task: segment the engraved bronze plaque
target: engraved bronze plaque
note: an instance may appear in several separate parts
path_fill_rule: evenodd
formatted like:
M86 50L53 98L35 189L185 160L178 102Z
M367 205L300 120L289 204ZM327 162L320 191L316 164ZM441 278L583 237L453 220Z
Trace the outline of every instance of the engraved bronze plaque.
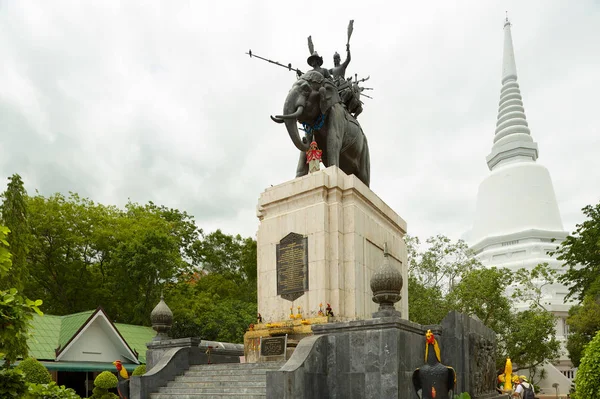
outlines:
M285 356L286 352L287 339L287 335L283 336L271 337L262 337L261 339L260 356Z
M276 247L276 252L277 294L287 300L292 301L303 295L308 289L308 238L296 233L290 233L282 239Z

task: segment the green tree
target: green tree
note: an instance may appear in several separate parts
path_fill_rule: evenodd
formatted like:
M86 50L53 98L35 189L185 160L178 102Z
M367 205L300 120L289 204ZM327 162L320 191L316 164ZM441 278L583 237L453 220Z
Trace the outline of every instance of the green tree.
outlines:
M213 273L201 273L188 280L182 280L170 287L167 293L167 302L173 311L174 324L170 334L175 338L181 338L191 336L197 336L203 339L239 343L243 342L243 335L247 329L249 324L256 321L257 307L255 296L245 298L242 292L249 292L251 288L239 284L228 275Z
M498 365L499 367L503 366L506 357L510 357L515 365L513 371L515 372L525 369L532 370L543 364L544 362L557 360L560 355L560 342L556 339L555 332L555 318L553 314L543 309L534 307L527 310L515 313L507 327L506 333L501 335L499 341L501 360Z
M513 273L505 268L484 268L469 252L465 243L460 241L454 243L445 236L437 236L427 240L428 247L420 253L418 238L409 237L407 241L409 273L409 314L411 320L422 324L438 324L450 310L456 310L477 318L497 333L499 368L503 367L504 358L511 357L516 369L532 369L547 360L553 360L558 356L559 344L555 337L554 316L543 308L542 291L545 286L554 282L556 275L546 264L540 265L531 270L521 269ZM513 303L527 301L531 307L526 311L518 313ZM512 287L512 295L507 293L508 287Z
M30 224L33 237L29 256L32 280L27 287L27 294L44 298L47 304L47 312L59 315L88 310L101 305L114 320L125 323L148 324L150 312L159 300L160 292L165 284L176 279L179 275L199 266L198 256L194 249L200 233L191 216L183 212L149 203L145 205L129 202L123 210L113 206L105 206L71 193L68 197L58 194L48 197L38 195L29 198Z
M29 337L29 331L34 311L41 315L42 314L38 307L42 304L42 300L32 301L22 296L15 287L7 290L0 290L0 358L4 358L4 367L8 367L12 363L19 358L27 356L28 352L27 341ZM10 271L11 266L10 255L8 248L7 234L9 233L9 229L0 225L0 279L4 279Z
M507 326L511 321L513 310L508 296L505 291L507 286L511 280L511 275L510 270L492 267L490 268L474 270L463 275L461 280L450 294L450 300L456 310L477 317L487 326L494 330L496 333L501 335L507 332Z
M588 294L584 299L582 304L574 306L569 310L569 316L567 320L570 330L567 343L567 348L569 356L575 367L579 366L585 345L591 341L597 331L600 331L600 296L594 297Z
M223 233L220 229L209 234L203 235L202 240L198 240L195 245L195 249L199 255L203 270L211 273L226 274L242 277L244 279L255 281L257 276L256 257L256 241L250 238L243 238L239 235L234 236Z
M103 303L97 301L96 290L98 286L94 271L96 265L104 263L106 254L101 244L109 245L113 242L102 243L100 234L106 227L110 229L114 224L111 216L119 211L114 208L94 204L91 200L81 198L74 193L67 197L60 194L56 194L47 198L40 195L29 197L28 204L30 212L29 221L33 238L29 253L31 280L25 289L28 295L42 298L46 306L46 311L51 314L62 315L92 309Z
M455 243L443 235L427 238L425 250L421 250L421 243L418 237L405 236L407 246L409 279L408 283L409 317L411 321L423 324L432 324L439 323L447 313L455 308L447 296L448 292L452 290L462 275L482 267L479 261L472 257L466 243L461 240Z
M208 340L235 342L242 342L244 333L250 324L256 321L257 308L256 299L256 241L250 238L228 235L219 230L205 235L194 245L202 265L202 271L185 274L167 289L167 300L174 314L174 325L170 335L175 337L198 336Z
M600 294L600 203L594 206L590 205L586 206L582 210L587 219L582 223L576 225L576 230L563 241L557 251L551 253L558 255L557 259L565 262L565 266L569 268L559 279L569 287L569 294L567 298L575 296L582 302L586 295L596 295Z
M192 246L197 240L198 230L190 216L184 213L150 204L144 206L128 203L125 214L119 218L116 237L117 241L113 247L108 261L104 266L102 276L109 295L105 298L107 312L116 319L135 324L148 324L150 312L159 300L161 290L166 283L174 281L180 274L188 272L198 265Z
M494 267L468 272L450 295L457 309L465 313L475 316L497 333L497 353L498 369L502 368L507 357L512 359L515 371L526 369L532 370L546 361L556 360L560 353L560 344L556 337L554 315L541 306L541 287L551 283L553 272L545 265L540 265L531 270L520 269L514 273L505 268ZM513 303L517 301L529 303L529 309L518 312ZM509 297L506 288L513 282L519 283ZM541 282L537 285L531 283L536 279ZM549 280L544 280L543 276L548 276Z
M27 258L31 237L28 222L27 194L23 182L17 173L8 178L9 182L6 191L2 194L3 202L1 208L1 213L2 223L10 229L11 233L8 237L9 249L12 255L12 271L9 276L0 283L0 288L5 289L13 287L20 291L22 291L29 275L28 271Z
M579 367L575 379L576 399L600 399L600 330L586 347Z
M32 274L26 288L28 295L45 299L47 313L60 315L89 310L101 305L115 322L149 324L151 311L158 301L162 290L166 293L167 301L176 316L174 330L177 334L199 335L206 339L241 341L243 333L256 316L256 240L238 235L228 235L219 230L205 235L188 213L150 203L143 205L129 202L123 209L96 203L71 192L68 196L57 194L47 197L36 195L27 199L32 237L29 255L29 268Z
M436 287L428 287L422 284L413 276L409 274L408 283L409 319L413 322L426 325L439 323L450 310L452 307L442 293L440 288Z
M437 288L444 294L449 293L463 274L482 267L481 263L473 256L466 243L462 239L455 242L443 235L437 235L426 240L426 249L421 252L420 247L421 243L418 237L405 236L405 241L407 245L408 259L408 267L409 275L413 276L420 285L430 288Z

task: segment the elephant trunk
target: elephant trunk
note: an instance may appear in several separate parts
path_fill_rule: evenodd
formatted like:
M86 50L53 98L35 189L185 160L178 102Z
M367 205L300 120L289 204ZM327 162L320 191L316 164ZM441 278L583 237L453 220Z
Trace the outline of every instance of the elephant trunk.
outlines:
M309 143L303 141L300 137L298 128L296 120L285 119L285 125L287 130L295 146L301 151L306 152L309 148Z
M276 118L284 120L286 128L291 139L295 146L301 151L307 151L309 148L309 143L303 141L300 136L297 124L297 119L301 116L304 109L305 99L297 90L292 89L289 93L284 104L283 115L276 116Z

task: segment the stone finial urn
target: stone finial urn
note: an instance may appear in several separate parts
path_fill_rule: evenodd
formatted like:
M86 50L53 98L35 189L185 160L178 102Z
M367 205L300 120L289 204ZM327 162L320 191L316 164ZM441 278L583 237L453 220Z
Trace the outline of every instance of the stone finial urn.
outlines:
M373 317L382 317L399 316L402 314L394 308L394 304L401 299L401 291L403 284L401 272L391 265L389 261L389 254L387 248L387 242L384 245L384 258L383 265L373 275L370 282L371 289L373 293L372 301L379 304L379 308L377 312L373 313Z
M159 340L168 338L168 333L171 328L173 319L173 313L164 301L164 297L161 293L161 297L160 301L152 311L151 314L151 318L152 328L158 333L154 340Z

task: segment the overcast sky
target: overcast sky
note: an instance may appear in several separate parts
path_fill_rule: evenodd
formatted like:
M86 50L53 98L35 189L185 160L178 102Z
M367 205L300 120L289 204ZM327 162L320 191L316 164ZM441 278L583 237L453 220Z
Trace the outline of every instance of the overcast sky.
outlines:
M510 14L520 88L533 138L539 145L539 161L550 170L565 228L570 231L583 219L579 209L600 199L599 117L600 67L600 2L591 0L566 1L355 1L333 2L235 1L48 1L0 0L0 177L20 173L30 194L37 189L43 194L73 191L102 203L122 206L129 200L162 204L188 211L203 229L254 236L257 229L256 203L263 189L294 178L298 154L283 126L273 123L268 116L281 112L285 96L295 79L294 73L244 55L247 51L307 70L307 36L312 35L315 47L330 68L335 50L344 55L348 21L355 20L351 41L352 61L346 73L370 77L373 100L367 100L360 121L369 141L371 156L371 188L408 222L409 233L423 238L440 233L458 239L472 224L478 185L489 172L485 160L491 149L499 99L505 9Z

